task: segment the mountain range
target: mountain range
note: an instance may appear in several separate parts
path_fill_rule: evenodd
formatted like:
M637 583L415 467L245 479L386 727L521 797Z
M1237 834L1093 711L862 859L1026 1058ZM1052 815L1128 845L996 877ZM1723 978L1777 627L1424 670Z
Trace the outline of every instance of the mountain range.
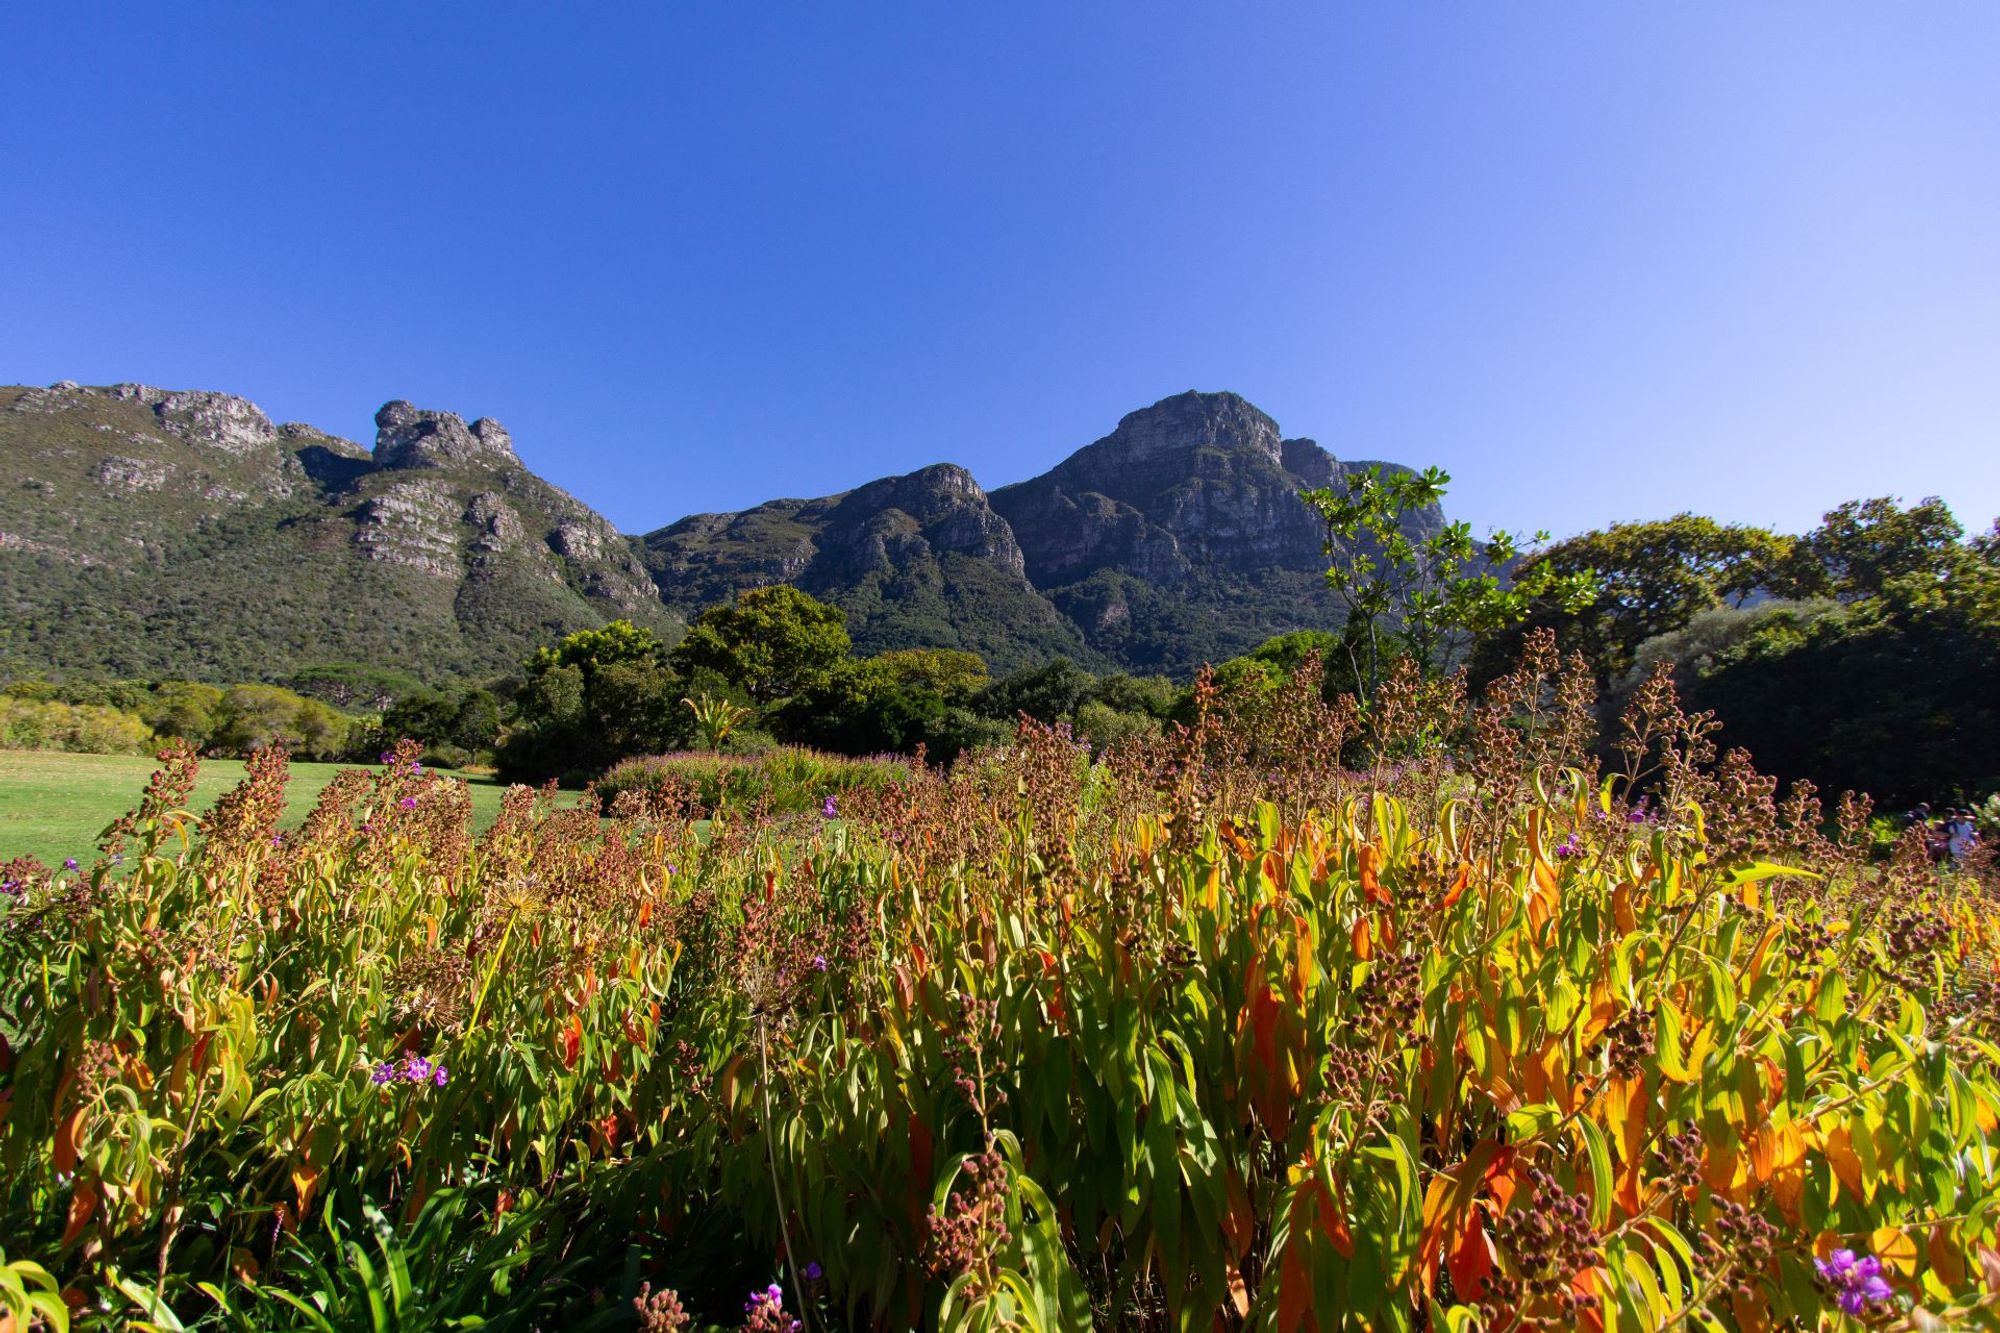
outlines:
M9 498L0 510L0 667L139 677L279 679L316 667L358 663L433 679L510 670L534 647L576 628L625 617L672 638L689 617L747 587L786 581L846 609L858 651L923 646L973 649L999 672L1067 655L1089 666L1182 675L1290 629L1333 627L1340 616L1324 586L1321 528L1296 491L1331 483L1349 467L1308 438L1285 438L1271 418L1234 393L1183 393L1125 416L1113 431L1037 477L987 491L963 468L946 462L819 499L777 499L737 513L696 514L639 537L624 535L586 504L533 475L498 422L390 402L378 412L372 449L299 423L275 424L253 403L218 392L64 384L0 388L0 454ZM1413 533L1443 522L1434 511L1412 519Z

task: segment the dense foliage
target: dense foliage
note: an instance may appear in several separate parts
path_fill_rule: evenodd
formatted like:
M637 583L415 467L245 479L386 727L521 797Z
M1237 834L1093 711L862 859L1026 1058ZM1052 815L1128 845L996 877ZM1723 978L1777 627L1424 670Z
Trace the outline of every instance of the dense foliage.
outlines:
M1191 720L1093 756L1062 731L1027 720L1011 743L793 818L699 820L681 793L627 794L612 816L547 809L521 789L486 836L468 835L465 792L399 754L331 786L301 831L274 833L286 768L266 749L246 785L198 822L180 810L193 760L177 752L92 868L14 867L0 934L0 1191L9 1258L46 1268L84 1328L688 1327L856 1329L1831 1328L1845 1321L1995 1325L2000 1121L2000 937L1987 870L1865 856L1866 804L1777 795L1657 678L1633 695L1608 773L1593 759L1590 670L1541 641L1468 712L1453 683L1395 674L1368 715L1325 699L1316 657L1270 689L1198 685Z
M1980 797L2000 787L2000 545L1992 534L1970 540L1945 504L1933 498L1905 508L1886 498L1839 505L1812 531L1796 537L1684 515L1660 522L1619 525L1557 543L1530 562L1530 569L1594 573L1600 592L1586 606L1537 605L1519 632L1492 636L1474 675L1496 673L1527 631L1551 627L1589 658L1599 681L1616 696L1628 694L1662 661L1672 666L1692 704L1715 711L1730 737L1781 777L1866 789L1895 802Z
M175 740L217 755L239 756L278 743L304 759L346 759L356 741L366 741L364 725L321 701L278 686L259 684L220 686L188 681L136 682L50 681L29 677L0 686L0 747L107 754L153 753L165 741Z

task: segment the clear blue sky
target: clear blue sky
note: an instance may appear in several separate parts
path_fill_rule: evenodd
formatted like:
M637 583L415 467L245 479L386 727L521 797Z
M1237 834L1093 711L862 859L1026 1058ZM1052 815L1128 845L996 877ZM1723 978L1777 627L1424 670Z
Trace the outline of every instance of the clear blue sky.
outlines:
M1034 474L1108 430L1124 412L1185 388L1234 389L1339 455L1442 464L1456 476L1449 507L1478 524L1568 531L1685 508L1798 528L1844 497L1941 493L1973 528L2000 515L2000 11L1992 0L1879 3L1111 3L211 4L12 6L0 42L0 382L135 380L243 393L274 414L369 440L373 409L391 396L504 421L529 464L637 532L697 511L831 491L943 459L965 463L989 487Z

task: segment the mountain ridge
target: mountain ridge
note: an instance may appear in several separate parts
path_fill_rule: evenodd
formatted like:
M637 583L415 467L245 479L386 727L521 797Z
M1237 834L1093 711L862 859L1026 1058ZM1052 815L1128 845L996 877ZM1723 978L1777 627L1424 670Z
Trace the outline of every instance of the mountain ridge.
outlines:
M299 422L275 423L251 401L214 391L65 383L0 388L0 456L19 480L0 521L0 664L17 668L272 678L324 662L392 660L423 675L465 675L509 669L537 643L586 624L623 616L672 637L687 618L749 586L785 581L845 608L860 651L921 646L971 649L1002 671L1065 654L1095 668L1186 672L1288 629L1332 627L1339 616L1324 587L1317 520L1295 497L1300 487L1329 484L1350 467L1307 438L1291 438L1239 394L1186 392L1126 414L1112 431L1038 475L988 491L963 467L946 461L821 497L774 499L741 511L691 514L642 535L623 534L587 504L531 472L502 424L391 400L378 411L372 448Z

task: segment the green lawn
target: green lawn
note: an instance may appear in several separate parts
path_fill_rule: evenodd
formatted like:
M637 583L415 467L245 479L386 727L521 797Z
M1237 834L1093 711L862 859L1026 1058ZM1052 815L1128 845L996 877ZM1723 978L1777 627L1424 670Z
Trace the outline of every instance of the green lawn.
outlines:
M143 757L0 750L0 861L30 853L53 867L71 856L88 865L99 833L112 821L135 805L156 762ZM298 824L336 772L349 765L294 763L291 768L285 825ZM204 759L190 807L202 811L243 777L244 765L237 760ZM489 777L449 773L470 783L476 828L482 829L496 817L504 787Z

